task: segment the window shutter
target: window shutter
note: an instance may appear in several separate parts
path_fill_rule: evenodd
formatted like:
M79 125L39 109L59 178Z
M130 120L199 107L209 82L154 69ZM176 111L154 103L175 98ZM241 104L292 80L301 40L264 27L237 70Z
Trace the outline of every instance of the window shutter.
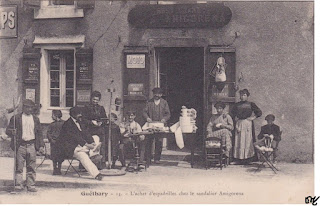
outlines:
M40 8L40 0L24 0L24 5L28 7L35 8Z
M77 0L77 7L80 9L93 9L95 6L95 0Z
M40 49L28 48L24 48L26 49L23 49L22 72L23 82L23 98L26 99L30 99L33 101L38 105L40 105L40 87L39 89L40 81L40 60L41 56Z
M90 102L91 90L92 90L93 74L93 50L91 49L80 49L76 51L76 105L80 105L78 106L84 105Z

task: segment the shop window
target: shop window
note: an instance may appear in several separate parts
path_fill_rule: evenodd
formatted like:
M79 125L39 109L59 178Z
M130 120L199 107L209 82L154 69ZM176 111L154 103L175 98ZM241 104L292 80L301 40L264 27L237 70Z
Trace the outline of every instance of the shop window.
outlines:
M58 107L62 108L69 107L73 107L75 100L74 96L75 92L75 80L74 51L49 51L48 54L49 58L49 62L50 94L50 107Z

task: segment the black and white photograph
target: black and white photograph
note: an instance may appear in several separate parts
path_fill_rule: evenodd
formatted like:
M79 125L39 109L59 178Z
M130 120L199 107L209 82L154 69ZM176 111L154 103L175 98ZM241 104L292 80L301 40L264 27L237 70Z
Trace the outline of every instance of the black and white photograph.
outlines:
M216 0L39 0L0 0L0 204L222 204L303 204L316 205L319 197L315 190L316 145L315 140L315 101L315 0L256 1Z

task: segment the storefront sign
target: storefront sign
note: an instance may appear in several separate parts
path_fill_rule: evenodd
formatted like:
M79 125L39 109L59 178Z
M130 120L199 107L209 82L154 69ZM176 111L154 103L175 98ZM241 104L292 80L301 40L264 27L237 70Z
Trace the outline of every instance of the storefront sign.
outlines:
M90 102L90 98L91 94L90 90L77 90L77 102Z
M79 80L86 80L91 79L90 77L89 68L87 62L82 62L80 63L79 72Z
M17 37L17 7L15 6L0 6L0 38L8 38Z
M129 12L128 16L128 20L131 25L138 28L220 28L228 24L232 17L232 13L229 7L227 7L220 3L210 3L206 4L187 4L165 5L138 5Z
M27 66L26 70L27 69L26 73L25 82L34 82L34 83L38 82L39 76L39 65L34 61L30 61L26 64Z
M229 97L229 86L227 83L221 91L217 89L216 85L213 85L212 92L213 92L213 96L218 97Z
M144 87L142 83L138 84L140 83L132 83L128 85L128 94L131 95L143 95Z
M127 57L127 68L145 68L145 54L128 54Z

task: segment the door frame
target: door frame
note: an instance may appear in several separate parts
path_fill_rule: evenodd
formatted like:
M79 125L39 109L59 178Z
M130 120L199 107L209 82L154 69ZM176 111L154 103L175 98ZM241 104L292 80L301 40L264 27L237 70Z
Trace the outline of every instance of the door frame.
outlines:
M203 67L203 76L204 80L203 87L204 94L203 99L203 110L204 116L202 120L203 126L202 136L205 137L205 127L207 120L205 113L208 111L208 89L207 85L209 78L207 74L206 76L206 71L208 67L207 63L209 42L208 39L202 38L153 38L148 40L148 45L150 57L150 77L149 75L150 83L149 96L152 96L152 90L158 83L157 65L154 65L157 63L156 58L156 48L175 47L186 47L190 48L195 47L203 47L204 62Z

